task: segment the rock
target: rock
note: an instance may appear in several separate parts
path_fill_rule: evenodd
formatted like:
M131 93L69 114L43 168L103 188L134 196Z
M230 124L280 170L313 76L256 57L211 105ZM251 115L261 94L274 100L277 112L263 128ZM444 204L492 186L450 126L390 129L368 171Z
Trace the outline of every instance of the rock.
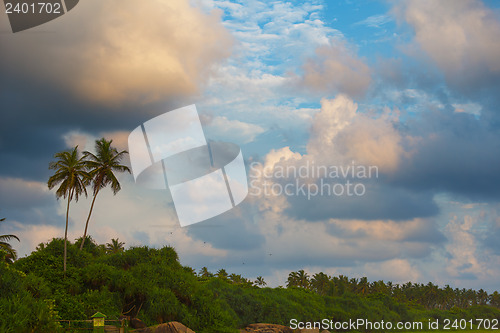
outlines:
M155 329L151 332L154 333L196 333L179 322L168 322L170 323L161 324L155 327Z
M142 328L144 329L139 329L133 332L140 333L196 333L190 329L182 324L178 322L169 322L152 327Z
M240 330L240 333L293 333L293 330L286 326L271 324L260 323L258 324L252 324L243 329Z
M139 319L137 318L131 318L130 321L130 327L132 327L134 329L142 329L147 327L146 324Z

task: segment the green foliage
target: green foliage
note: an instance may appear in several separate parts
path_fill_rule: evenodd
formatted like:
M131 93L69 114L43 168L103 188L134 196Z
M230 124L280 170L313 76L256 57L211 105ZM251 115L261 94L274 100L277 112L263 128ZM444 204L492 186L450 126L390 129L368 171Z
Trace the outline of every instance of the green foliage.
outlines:
M498 294L488 295L484 292L473 292L465 290L441 289L433 285L406 284L402 286L381 281L369 282L366 278L354 279L345 276L331 277L323 273L308 275L305 271L292 272L288 280L289 288L265 288L262 277L257 284L237 274L229 274L223 269L219 269L215 275L203 267L197 276L192 268L182 266L174 249L168 246L158 249L142 246L120 251L107 251L88 237L81 252L78 244L67 243L68 257L67 271L63 273L61 255L64 249L64 240L56 239L40 245L30 256L20 259L8 267L3 262L0 289L0 311L7 314L8 322L0 322L0 332L22 332L52 325L50 331L57 330L56 319L75 320L85 320L98 310L107 315L107 319L116 319L122 315L141 318L148 326L170 321L179 321L199 333L218 332L235 332L240 328L252 323L264 322L287 325L292 318L302 321L315 321L324 317L338 322L361 318L374 322L382 320L387 322L412 321L426 322L430 319L481 318L500 318L500 310L488 305L478 305L485 299L495 300ZM442 291L448 293L448 299L438 297ZM454 304L448 310L443 304Z
M2 261L9 263L11 263L15 260L17 259L17 254L16 250L12 247L9 241L13 239L20 241L18 237L16 235L10 234L3 234L5 235L0 235L0 253L2 256ZM0 221L1 222L5 221L5 218L1 218Z
M99 311L106 314L108 318L118 318L121 314L123 304L120 293L114 292L110 292L106 287L101 290L88 290L82 294L77 297L78 301L83 307L83 311L86 319L92 316L95 312Z
M39 278L31 275L27 275L1 262L0 263L0 332L6 333L33 332L52 332L57 331L58 327L57 318L57 313L54 309L54 304L53 300L44 298L47 292L46 287L42 282L42 286L36 288L36 282L41 282Z

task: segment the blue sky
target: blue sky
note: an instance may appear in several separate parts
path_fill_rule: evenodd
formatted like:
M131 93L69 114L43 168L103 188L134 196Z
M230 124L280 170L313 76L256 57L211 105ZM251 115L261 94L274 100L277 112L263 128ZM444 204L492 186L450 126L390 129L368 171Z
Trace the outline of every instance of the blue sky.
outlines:
M378 176L367 179L351 179L367 190L362 196L320 195L309 198L302 195L251 194L234 210L191 227L180 228L170 196L137 187L131 175L121 175L123 190L114 197L107 189L98 199L89 232L101 244L117 237L128 245L175 246L183 264L199 269L205 265L214 272L221 268L252 278L261 275L273 286L284 285L289 272L298 269L397 282L432 282L453 287L498 290L500 219L500 115L500 19L498 2L473 0L447 1L244 1L185 0L140 2L129 0L87 1L55 21L12 35L6 15L1 15L0 113L0 215L7 218L0 231L20 235L21 244L14 244L21 255L29 254L40 242L63 235L65 207L46 186L52 154L77 145L91 151L95 139L105 135L121 149L127 149L127 134L143 122L172 109L196 103L207 138L238 143L247 163L248 179L280 188L296 180L291 178L262 177L260 172L316 165L336 168L353 164L378 167ZM73 239L81 235L90 201L83 199L71 207L70 235ZM333 180L310 175L299 181L310 185Z

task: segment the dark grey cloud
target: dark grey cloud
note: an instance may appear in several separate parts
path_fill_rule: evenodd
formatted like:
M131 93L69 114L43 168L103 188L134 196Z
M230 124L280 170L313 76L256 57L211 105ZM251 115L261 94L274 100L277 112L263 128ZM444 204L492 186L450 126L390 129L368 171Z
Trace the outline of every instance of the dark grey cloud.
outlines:
M95 135L104 131L131 130L144 121L178 106L180 102L173 100L153 103L145 105L139 103L116 107L110 106L104 106L89 102L85 102L74 96L66 90L51 86L45 86L39 82L32 82L27 79L5 76L0 76L0 108L1 112L0 133L0 158L5 162L0 165L0 175L40 180L44 180L49 176L48 164L56 152L67 149L63 136L72 130L76 130Z
M57 225L61 224L61 219L58 219L56 214L53 213L57 211L57 204L54 193L48 191L45 182L28 181L18 178L8 178L0 177L0 212L7 220L14 221L22 221L28 224L42 224Z
M492 208L491 210L483 211L481 215L481 220L485 222L487 229L480 233L478 239L481 243L481 246L489 252L493 253L495 255L500 255L500 210L498 206Z
M3 52L0 67L0 159L9 162L0 164L0 176L13 176L39 180L47 177L46 165L54 153L65 148L62 136L73 129L91 134L121 130L128 131L147 120L166 111L190 103L206 80L211 65L224 59L229 55L232 43L231 37L221 23L216 13L206 14L182 0L171 1L167 7L162 1L154 1L138 6L137 2L128 0L99 1L89 0L75 8L71 13L41 26L12 35L6 14L0 16L0 28L10 33L0 34L0 48ZM140 10L141 14L130 20L129 11ZM144 50L149 58L135 56L138 50ZM191 34L184 36L187 27L193 30Z
M483 241L483 245L492 252L497 255L500 255L500 228L491 228L488 233L486 237Z
M311 221L319 221L331 218L373 220L385 219L396 220L405 220L417 217L426 217L433 216L439 212L437 205L433 200L432 192L422 191L413 191L409 189L394 187L387 185L381 180L374 180L370 183L365 183L366 193L362 196L345 196L325 195L311 196L309 200L307 196L301 195L288 196L289 207L286 209L286 213L290 216Z
M211 244L216 248L230 250L251 250L259 248L264 244L265 240L264 236L260 233L253 221L253 217L255 214L255 207L244 201L235 208L213 218L207 220L202 223L192 225L187 228L189 235L195 238Z
M498 200L500 196L500 175L499 171L500 163L500 132L490 124L470 114L453 112L448 108L440 112L433 112L425 113L420 119L409 122L410 134L421 138L409 158L404 159L396 174L389 181L393 184L417 191L442 191L455 194L465 199L474 200Z
M477 280L478 278L476 274L469 272L463 272L465 273L460 273L456 278L460 280Z

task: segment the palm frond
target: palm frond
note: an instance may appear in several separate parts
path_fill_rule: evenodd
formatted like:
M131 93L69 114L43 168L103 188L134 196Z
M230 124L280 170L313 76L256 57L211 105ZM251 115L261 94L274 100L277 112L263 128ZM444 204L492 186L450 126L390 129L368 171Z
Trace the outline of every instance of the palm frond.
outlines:
M0 235L0 242L10 241L11 239L15 239L20 242L20 239L15 235L10 234L8 235Z

